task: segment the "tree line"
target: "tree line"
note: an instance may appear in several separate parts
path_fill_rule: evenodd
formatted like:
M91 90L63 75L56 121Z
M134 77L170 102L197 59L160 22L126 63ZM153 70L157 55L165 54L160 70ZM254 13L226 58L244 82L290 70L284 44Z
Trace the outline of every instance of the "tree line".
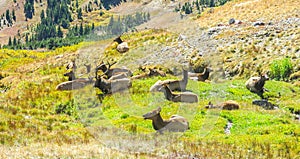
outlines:
M83 23L72 26L69 24L73 21L72 16L72 11L76 11L78 19L82 19L82 10L79 6L78 0L47 0L47 6L46 10L42 10L40 16L41 22L35 26L31 28L27 26L27 30L31 31L24 34L22 41L20 34L13 37L9 37L8 44L3 46L4 48L19 49L30 49L43 48L54 49L58 47L71 45L76 44L86 39L101 39L110 38L116 35L119 35L130 30L136 26L150 20L150 13L137 13L133 15L129 15L122 17L111 17L108 25L104 26L100 26L96 28L94 24L89 25ZM27 19L31 19L34 14L34 9L33 4L38 2L42 3L42 0L26 0L24 4L29 6L24 8L24 12ZM101 9L104 2L108 5L108 1L98 0L92 0L85 6L82 7L86 9L87 12L94 10ZM100 35L90 34L95 31L100 32ZM106 13L100 11L100 16Z
M176 12L178 12L186 14L190 14L194 12L195 9L199 15L202 11L203 13L204 8L208 8L215 7L223 5L230 0L196 0L191 3L189 2L185 2L182 6L179 2L179 4L175 9Z

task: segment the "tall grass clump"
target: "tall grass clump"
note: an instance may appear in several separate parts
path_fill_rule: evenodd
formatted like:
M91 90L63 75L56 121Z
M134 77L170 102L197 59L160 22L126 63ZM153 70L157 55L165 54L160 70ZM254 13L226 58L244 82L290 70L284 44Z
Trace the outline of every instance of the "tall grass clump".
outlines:
M276 80L287 80L291 73L292 73L293 69L292 63L290 59L288 58L283 58L285 59L278 60L274 60L270 65L270 70L271 76L270 74L271 78L272 78Z

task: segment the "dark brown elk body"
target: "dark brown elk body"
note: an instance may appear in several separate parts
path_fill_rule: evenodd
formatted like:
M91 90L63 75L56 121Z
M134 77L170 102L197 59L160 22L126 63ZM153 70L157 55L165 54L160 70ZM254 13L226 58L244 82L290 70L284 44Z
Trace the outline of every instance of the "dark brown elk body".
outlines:
M199 81L203 81L203 82L209 78L209 75L212 70L209 68L205 68L203 72L201 73L193 73L189 72L188 74L189 78L195 80Z
M213 105L210 101L207 106L204 107L210 109L217 108L225 110L232 110L239 109L240 106L239 105L236 101L235 101L230 100L226 101L218 105Z
M160 133L163 133L164 131L177 132L183 132L189 129L189 122L183 117L178 115L174 115L168 120L163 120L160 114L161 110L161 109L159 106L158 108L147 113L143 115L144 119L148 119L152 120L152 125L155 130Z
M72 69L71 71L64 74L64 76L67 76L68 77L68 81L71 81L76 79L75 74Z

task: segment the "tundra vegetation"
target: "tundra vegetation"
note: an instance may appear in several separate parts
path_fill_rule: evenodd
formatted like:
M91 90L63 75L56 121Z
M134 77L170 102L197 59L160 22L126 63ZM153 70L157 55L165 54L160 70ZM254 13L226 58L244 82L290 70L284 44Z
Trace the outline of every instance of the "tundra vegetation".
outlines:
M128 41L130 49L126 54L119 54L115 44L107 46L112 40L91 42L82 42L76 45L58 48L48 51L42 52L30 50L16 50L0 49L0 144L0 158L15 157L14 151L24 150L28 153L18 154L36 158L54 158L52 152L63 158L78 157L78 155L87 155L87 158L96 158L103 154L113 158L157 158L162 157L229 158L295 158L299 157L300 124L294 115L300 113L300 87L296 83L297 78L290 82L283 81L281 75L279 80L268 80L264 86L270 91L264 93L269 101L278 105L279 109L273 110L266 110L251 103L260 97L256 94L252 93L245 87L246 80L254 74L268 70L272 70L272 57L282 60L281 48L277 48L277 41L273 40L256 42L252 40L257 38L247 37L258 29L250 27L237 35L244 41L218 47L217 52L222 58L221 64L224 70L230 71L238 65L237 61L241 62L240 67L229 73L230 78L221 82L205 82L188 80L186 89L198 95L199 103L179 103L166 100L161 92L149 92L150 87L158 80L176 79L177 77L167 72L166 77L160 76L132 80L132 87L127 91L104 96L102 91L90 84L81 89L69 91L60 91L54 90L58 84L68 80L63 75L65 71L65 63L71 60L74 54L88 54L90 59L103 60L113 60L118 61L118 66L124 65L134 71L140 66L135 61L166 46L176 45L178 34L172 33L162 29L149 29L124 35L124 41ZM144 120L142 115L161 106L161 117L169 120L174 113L186 118L189 122L189 129L184 132L168 133L161 135L154 135L155 131L150 120ZM226 13L236 4L232 2L224 8L216 8L212 13L204 12L199 23L203 26L207 26L231 19L233 14L225 14L206 22L209 15L221 12ZM240 106L238 110L205 109L205 107L210 101L217 104L229 100L235 100ZM286 38L299 38L299 31L291 29L274 35ZM292 75L298 71L299 60L287 52L286 57L293 66ZM268 15L272 8L278 12L284 11L277 8L283 2L275 0L276 4L264 10L263 5L254 5L260 8L262 12ZM221 38L226 39L236 33L229 30L216 35L215 39ZM240 11L239 17L255 17L253 10L249 11ZM295 43L286 44L295 53L299 53L297 49L299 41L292 39ZM164 69L178 67L178 63L164 63ZM224 128L229 122L233 123L229 134L224 134ZM204 59L211 62L216 58L212 55L209 59ZM264 50L258 43L267 46L268 50ZM295 5L290 5L286 7L293 11L290 7ZM100 47L101 53L95 49ZM70 152L70 148L75 151L81 152ZM272 55L273 50L278 55ZM64 58L57 58L62 54ZM260 0L252 3L260 3Z

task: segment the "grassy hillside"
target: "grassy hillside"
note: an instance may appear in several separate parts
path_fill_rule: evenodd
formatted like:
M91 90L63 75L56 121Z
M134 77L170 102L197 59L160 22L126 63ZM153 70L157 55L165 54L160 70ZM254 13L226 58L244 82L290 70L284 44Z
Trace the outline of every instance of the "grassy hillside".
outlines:
M290 58L292 66L292 73L299 71L299 26L297 21L289 26L286 18L297 18L296 0L285 1L286 10L275 9L276 7L283 8L282 3L272 1L233 1L222 7L214 8L213 12L206 12L200 15L199 20L183 19L176 29L141 29L137 32L129 32L122 35L122 39L128 42L130 49L127 53L123 54L118 53L112 39L97 41L83 42L77 45L59 48L52 51L0 50L0 158L16 157L27 158L33 157L50 158L72 158L80 156L84 158L100 158L105 155L111 158L260 158L298 158L300 153L300 127L299 120L295 119L295 113L300 111L300 88L297 84L299 79L289 80L280 79L267 81L265 86L269 91L264 95L279 108L274 110L267 110L251 103L260 97L246 89L245 84L248 77L272 69L275 59ZM60 83L68 79L62 75L66 72L65 66L72 60L76 60L78 68L76 75L83 77L93 76L94 72L87 74L85 70L84 64L91 64L93 69L102 61L117 61L116 67L126 66L136 74L140 73L139 67L143 65L155 66L180 75L182 64L187 64L191 54L197 52L196 48L208 44L206 47L216 47L214 51L209 50L201 57L217 72L219 67L225 70L233 70L238 63L242 63L237 72L232 73L227 77L215 80L216 76L211 76L211 81L203 82L188 80L187 89L197 94L200 102L194 104L169 102L165 99L162 93L149 93L149 88L158 80L182 78L169 73L166 77L155 77L132 81L132 88L124 92L104 96L99 89L90 85L80 90L66 91L58 91L54 88ZM183 133L168 133L161 135L155 134L151 121L142 119L142 115L159 106L163 108L161 114L165 120L175 114L183 116L188 119L191 128ZM241 109L232 111L205 108L209 101L215 104L221 103L227 100L236 100L239 104ZM241 19L245 24L228 27L208 36L209 29L219 23L227 23L230 18ZM251 22L257 20L272 21L275 26L254 27ZM98 11L83 16L88 23L96 21ZM184 33L188 40L181 40L177 31L185 27L190 30ZM225 128L230 120L233 124L229 134L225 134ZM244 9L239 11L246 14L236 14L233 6ZM204 38L208 41L194 40L194 35L198 38ZM185 26L184 21L190 22L193 26ZM199 25L201 27L194 30L190 29ZM148 23L154 24L156 18ZM281 32L275 31L277 26ZM220 60L212 64L212 60ZM253 17L247 17L248 12ZM273 19L273 13L278 16ZM105 23L103 18L100 23Z

